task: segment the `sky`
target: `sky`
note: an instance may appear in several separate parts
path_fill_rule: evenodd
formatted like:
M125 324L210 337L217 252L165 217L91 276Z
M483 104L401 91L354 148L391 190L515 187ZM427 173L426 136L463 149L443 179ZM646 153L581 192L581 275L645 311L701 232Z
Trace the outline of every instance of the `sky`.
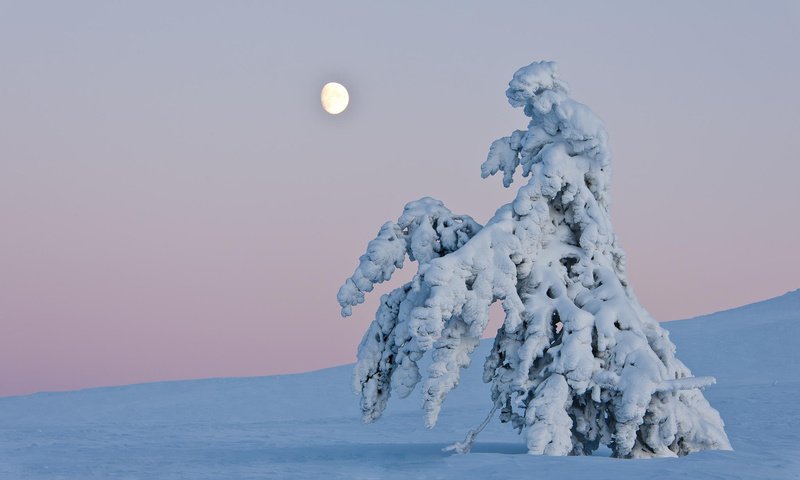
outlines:
M479 168L492 141L526 125L526 116L506 102L504 91L515 70L536 60L556 60L574 98L590 106L606 123L614 160L611 219L628 255L628 275L641 303L659 320L687 318L776 296L799 287L800 126L800 8L798 2L351 2L301 1L285 2L10 2L0 1L0 396L174 379L292 373L351 362L385 284L348 318L340 318L335 293L381 225L399 216L405 203L429 194L482 223L515 195L496 178L480 179ZM351 106L337 117L324 113L319 104L319 89L330 80L342 83L350 90Z

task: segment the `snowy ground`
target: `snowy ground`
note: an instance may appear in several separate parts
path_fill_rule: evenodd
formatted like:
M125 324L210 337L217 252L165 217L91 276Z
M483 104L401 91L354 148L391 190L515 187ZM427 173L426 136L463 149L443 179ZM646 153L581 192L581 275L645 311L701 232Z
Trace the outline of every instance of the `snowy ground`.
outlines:
M525 455L524 439L495 421L480 436L471 455L444 454L440 448L458 439L481 420L489 410L488 389L480 381L481 365L477 361L446 401L438 426L431 432L423 428L418 391L406 400L393 399L384 417L374 425L361 424L356 399L350 390L350 366L297 375L157 383L0 399L0 480L33 479L237 479L340 478L344 479L503 478L643 478L800 479L800 289L775 299L690 320L665 324L678 348L678 356L698 375L715 375L719 383L705 391L708 399L721 413L735 452L702 452L679 459L619 460L603 457L538 457ZM483 358L490 345L485 340L474 358Z

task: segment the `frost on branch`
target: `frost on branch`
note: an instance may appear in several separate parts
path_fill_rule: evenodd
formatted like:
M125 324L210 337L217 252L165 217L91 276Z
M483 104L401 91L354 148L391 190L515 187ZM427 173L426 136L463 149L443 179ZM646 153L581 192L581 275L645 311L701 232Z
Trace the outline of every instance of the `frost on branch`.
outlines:
M484 178L502 171L504 186L509 187L518 171L527 180L511 203L501 207L483 229L469 217L453 215L440 202L427 198L408 204L398 223L387 223L369 245L354 274L341 287L338 297L344 316L378 283L389 279L407 257L418 262L418 270L412 281L382 297L379 311L360 344L354 380L365 421L378 419L392 391L406 397L421 379L416 362L430 349L433 361L422 389L426 423L431 428L449 391L455 387L488 322L490 304L500 300L506 316L484 365L484 381L491 384L492 407L500 409L500 420L526 432L529 453L553 455L587 455L604 443L619 457L677 456L704 449L731 449L720 416L706 401L700 389L714 382L710 377L696 377L674 356L675 348L664 329L639 305L625 275L625 257L610 224L608 190L611 168L606 132L601 121L588 107L571 99L552 62L536 62L516 72L505 95L531 119L528 126L494 142L480 171Z

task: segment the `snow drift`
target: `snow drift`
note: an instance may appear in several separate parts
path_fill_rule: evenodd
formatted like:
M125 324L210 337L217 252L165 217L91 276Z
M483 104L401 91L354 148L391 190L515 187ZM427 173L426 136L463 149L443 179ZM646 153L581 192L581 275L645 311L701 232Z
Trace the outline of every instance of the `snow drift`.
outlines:
M153 479L365 479L528 478L541 472L551 479L591 477L595 480L637 478L747 479L796 480L800 471L800 403L796 402L800 384L800 290L778 298L695 319L664 324L684 360L699 375L714 373L719 383L705 393L727 421L726 427L735 451L704 451L678 459L660 458L639 462L620 461L599 455L588 457L529 456L515 431L494 421L482 432L469 455L453 455L440 451L486 410L486 390L478 364L463 371L459 387L453 390L434 430L426 430L419 420L419 398L393 399L379 423L364 426L347 381L352 365L296 375L169 382L0 398L0 479L62 480ZM487 356L492 347L491 341L482 341L473 355Z

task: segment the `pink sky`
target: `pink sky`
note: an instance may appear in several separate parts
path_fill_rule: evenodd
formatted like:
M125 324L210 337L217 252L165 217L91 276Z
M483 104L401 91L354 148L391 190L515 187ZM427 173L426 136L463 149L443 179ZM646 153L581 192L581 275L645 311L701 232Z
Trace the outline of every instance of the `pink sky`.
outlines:
M620 4L617 10L594 4L538 7L527 2L454 8L450 5L294 2L276 7L266 3L74 4L54 3L45 12L26 2L0 7L0 271L0 395L172 379L296 372L350 362L375 308L379 291L349 319L339 319L336 291L382 223L397 218L406 202L429 194L482 222L514 195L495 178L480 180L479 167L492 140L526 124L523 114L506 104L504 90L515 69L537 59L557 60L575 98L589 105L606 122L615 159L612 218L626 252L632 283L643 305L660 320L683 318L760 300L800 287L796 246L799 238L800 66L796 52L799 17L796 3L771 3L768 9L753 3ZM339 117L325 115L319 105L319 88L329 80L349 87L352 106Z

